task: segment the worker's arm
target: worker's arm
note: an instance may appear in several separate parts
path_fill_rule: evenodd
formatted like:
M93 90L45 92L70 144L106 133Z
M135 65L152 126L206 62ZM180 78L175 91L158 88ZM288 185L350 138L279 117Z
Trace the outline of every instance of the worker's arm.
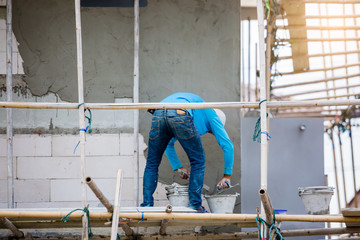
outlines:
M190 174L190 170L186 169L187 168L182 167L181 163L177 155L175 150L174 143L176 142L176 138L172 138L169 143L165 151L165 153L171 165L173 170L178 172L179 177L183 179L188 179Z
M230 186L231 181L230 180L232 173L234 158L234 151L233 144L228 135L221 121L214 111L207 111L208 117L210 124L211 132L215 137L218 143L222 149L224 153L224 175L222 179L218 182L217 187L220 189L231 187Z
M173 170L175 171L180 168L182 168L182 165L176 153L174 145L177 140L176 138L172 138L169 143L165 151L165 153L170 163Z
M222 149L224 153L224 176L227 175L232 175L233 164L234 160L234 151L233 144L228 135L223 125L220 120L214 111L215 116L217 117L212 117L212 120L210 121L211 131L212 133L215 137L218 143Z

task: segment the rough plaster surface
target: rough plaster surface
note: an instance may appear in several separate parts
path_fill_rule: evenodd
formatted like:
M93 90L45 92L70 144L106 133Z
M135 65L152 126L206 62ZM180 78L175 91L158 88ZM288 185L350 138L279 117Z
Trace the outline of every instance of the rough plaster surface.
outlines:
M223 94L229 91L239 91L239 1L195 0L150 0L147 7L140 9L140 87L142 100L153 100L154 96L164 97L173 91L186 90L205 95L209 92L219 92ZM61 99L67 101L77 101L76 50L74 5L72 0L15 0L13 18L15 34L20 44L19 51L23 57L27 83L34 95L44 95L49 91L58 93ZM84 76L85 100L89 102L113 102L114 97L131 97L133 89L133 8L82 8L82 25ZM220 82L223 87L219 88Z
M215 0L149 0L147 7L140 9L140 102L157 102L172 93L180 91L192 92L201 96L207 101L240 101L240 69L239 65L240 43L240 2L236 0L219 1ZM19 49L24 61L25 80L33 96L42 96L50 92L55 93L63 101L77 102L76 50L74 4L72 0L13 0L13 27L15 35L19 43ZM84 93L86 102L113 102L117 98L131 98L133 93L133 8L82 8L82 25L84 76ZM223 155L213 136L203 136L203 142L207 156L207 164L205 181L212 192L216 183L223 174ZM233 184L240 180L240 161L239 156L240 134L240 115L237 109L224 109L227 116L226 128L235 146L235 158ZM160 170L160 181L167 183L180 180L172 171L168 162L163 160ZM147 142L151 116L144 110L140 110L140 130ZM50 116L45 117L38 113L31 118L50 126ZM105 124L109 132L122 131L126 127L120 124L112 128ZM179 157L185 166L189 165L185 153L179 148ZM68 117L58 119L59 126L68 120L76 124L76 120ZM67 127L63 125L57 133L61 133ZM22 121L22 117L16 117L15 121ZM114 122L119 120L112 118Z

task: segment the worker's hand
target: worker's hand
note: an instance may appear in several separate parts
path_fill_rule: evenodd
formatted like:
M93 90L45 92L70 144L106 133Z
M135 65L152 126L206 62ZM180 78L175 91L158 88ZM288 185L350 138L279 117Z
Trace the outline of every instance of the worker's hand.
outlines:
M228 175L224 174L223 178L219 181L217 185L217 189L219 190L223 189L228 188L232 185L230 185L231 182L230 177L231 179L231 175Z
M182 179L188 179L190 175L190 170L187 169L183 167L182 167L177 170L178 172L179 177Z

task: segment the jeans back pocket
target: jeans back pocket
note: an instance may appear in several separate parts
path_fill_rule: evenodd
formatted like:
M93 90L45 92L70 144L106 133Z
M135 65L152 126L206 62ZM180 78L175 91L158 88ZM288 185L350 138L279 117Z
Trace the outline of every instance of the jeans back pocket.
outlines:
M158 136L159 138L160 132L160 120L156 119L152 119L151 128L151 129L149 133L149 138L153 140L157 138Z

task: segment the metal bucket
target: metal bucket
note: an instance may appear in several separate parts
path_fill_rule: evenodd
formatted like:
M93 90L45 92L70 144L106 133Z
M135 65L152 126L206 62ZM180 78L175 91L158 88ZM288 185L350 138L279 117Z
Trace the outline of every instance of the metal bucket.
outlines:
M234 193L236 194L218 195L205 195L205 199L207 200L210 210L211 213L233 213L234 208L237 196L241 195L238 193Z
M299 193L298 193L301 198L306 210L308 214L315 215L329 214L329 206L331 199L331 198L334 193L334 187L321 186L318 186L314 187L309 187L299 188Z
M174 206L188 207L189 203L188 188L188 186L183 186L176 183L174 183L172 184L165 187L165 188L167 192L167 197L171 205Z

